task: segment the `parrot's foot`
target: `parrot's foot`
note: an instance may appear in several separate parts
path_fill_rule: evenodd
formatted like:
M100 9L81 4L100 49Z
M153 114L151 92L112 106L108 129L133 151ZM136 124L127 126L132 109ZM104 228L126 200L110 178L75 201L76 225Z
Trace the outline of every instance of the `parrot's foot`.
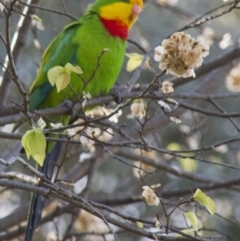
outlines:
M60 106L61 106L65 107L69 109L71 113L70 116L71 114L71 122L76 119L77 115L77 111L73 102L69 100L65 99L61 104Z
M118 104L122 103L123 100L120 90L119 90L115 88L113 88L112 90L111 88L110 95L113 96L114 100L114 103L115 101L117 105Z

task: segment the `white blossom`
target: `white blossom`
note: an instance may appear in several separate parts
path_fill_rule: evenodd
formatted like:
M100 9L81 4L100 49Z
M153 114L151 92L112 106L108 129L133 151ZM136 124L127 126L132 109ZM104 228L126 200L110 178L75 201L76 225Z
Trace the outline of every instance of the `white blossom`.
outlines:
M40 118L37 123L40 128L43 129L46 127L46 122L41 118Z
M165 102L163 100L159 100L158 103L159 105L165 109L169 110L170 111L171 111L171 107Z
M83 146L86 146L91 147L94 143L94 141L85 136L81 135L80 137L80 141Z
M172 116L170 118L171 121L176 123L177 124L181 124L182 122L179 118Z
M169 81L163 81L161 89L163 92L164 93L169 94L174 92L173 83Z
M228 90L232 92L239 92L240 90L240 63L230 71L226 79L225 84Z
M221 49L225 49L234 43L233 42L233 41L230 33L225 33L222 38L223 39L219 42L219 46Z
M85 130L85 135L80 135L80 141L83 146L85 146L89 147L93 146L95 142L93 141L95 140L90 139L90 137L92 138L98 136L99 134L100 129L99 128L95 128L95 129L88 127ZM99 129L99 131L97 130Z
M205 43L210 46L214 43L214 39L215 33L213 29L209 27L205 27L202 32L197 38L197 40Z
M167 5L173 6L177 4L178 0L157 0L157 1L159 4L164 6Z
M147 186L144 186L142 187L143 189L142 195L149 206L153 206L153 205L157 206L159 205L160 201L158 197L155 193L155 192L151 187Z
M97 117L110 116L109 119L109 121L116 123L118 123L118 120L119 118L122 114L122 110L115 111L117 110L115 109L107 108L102 106L98 106L94 108L85 112L86 116L90 116L92 118ZM112 114L113 113L115 114Z
M159 220L155 217L154 218L155 222L155 226L160 229L161 228L161 224Z
M109 142L113 137L114 133L112 129L110 128L108 128L99 135L98 140L102 141L103 142Z
M77 133L75 129L73 128L69 128L71 129L66 129L65 131L66 135L70 138L76 135Z
M50 125L53 129L57 129L63 127L63 124L59 122L57 123L50 123Z
M141 120L144 116L145 118L146 113L144 103L142 99L141 100L137 100L137 101L132 103L131 107L130 107L132 115L135 117L139 117Z
M83 98L82 107L85 108L87 101L87 100L92 98L91 94L88 92L83 91Z
M160 60L161 62L162 56L165 52L164 48L161 46L157 46L155 49L155 53L154 57L155 61L159 62Z

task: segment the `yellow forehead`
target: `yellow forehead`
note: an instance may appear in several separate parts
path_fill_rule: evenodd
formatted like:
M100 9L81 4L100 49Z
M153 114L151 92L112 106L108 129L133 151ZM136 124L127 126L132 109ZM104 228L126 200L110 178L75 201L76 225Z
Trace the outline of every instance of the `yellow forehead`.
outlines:
M130 0L130 3L122 2L117 2L101 7L99 11L100 16L105 19L110 20L115 20L120 21L127 25L130 28L137 19L137 16L134 16L133 13L133 7L134 5L138 5L141 8L143 8L143 1L141 0Z

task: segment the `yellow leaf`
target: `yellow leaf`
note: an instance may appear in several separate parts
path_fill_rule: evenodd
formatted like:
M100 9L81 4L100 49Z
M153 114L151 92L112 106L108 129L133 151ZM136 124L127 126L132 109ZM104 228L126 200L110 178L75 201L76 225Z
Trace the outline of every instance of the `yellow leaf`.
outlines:
M191 229L184 229L180 231L186 234L194 236L195 234L193 230ZM177 236L178 236L178 235L177 234Z
M62 90L66 88L70 82L70 74L66 73L63 73L59 74L56 80L56 85L58 93Z
M193 198L196 202L197 200L201 205L205 205L204 204L206 198L206 195L199 189L197 189L193 196Z
M196 160L189 158L177 158L177 159L184 170L188 172L195 172L197 168L197 164Z
M129 59L127 63L127 71L130 72L134 70L140 66L142 62L143 58L143 56L139 54L135 53L127 53L126 55Z
M171 143L167 146L167 148L168 150L173 151L180 151L182 149L180 145L177 143L173 143L175 142Z
M58 93L59 92L65 88L67 87L67 86L70 82L70 77L72 72L73 72L77 74L81 74L82 72L81 68L79 66L75 66L75 68L72 64L68 63L63 67L61 66L56 66L48 70L47 77L48 75L48 79L52 86L56 85L57 89Z
M34 14L30 16L32 17L31 18L36 21L42 22L42 19L36 15Z
M67 63L64 68L65 68L67 73L69 73L73 72L79 74L83 73L80 67L79 66L75 66L75 68L72 64L68 63Z
M73 73L74 72L78 74L82 74L83 73L82 69L78 66L75 66L74 69Z
M27 131L22 137L21 142L22 145L25 150L26 156L27 154L27 159L31 158L30 157L30 151L27 144L27 140L29 137L31 131Z
M205 205L208 210L212 216L216 211L216 207L215 203L211 198L207 196L206 200L206 204Z
M136 224L138 228L142 229L144 226L142 222L138 222L137 220Z
M22 138L21 143L24 148L28 159L29 159L31 155L35 161L41 166L42 166L45 158L46 152L46 139L42 131L42 129L38 128L34 128L34 129L27 131Z
M51 85L54 86L56 83L56 81L58 77L62 72L64 68L60 66L56 66L48 70L47 77L48 75L48 79Z
M198 221L196 216L195 213L191 212L184 212L184 216L190 221L191 225L196 232L198 229Z
M214 201L203 192L199 189L198 188L192 198L193 200L198 202L202 205L205 206L212 216L216 211L216 207Z

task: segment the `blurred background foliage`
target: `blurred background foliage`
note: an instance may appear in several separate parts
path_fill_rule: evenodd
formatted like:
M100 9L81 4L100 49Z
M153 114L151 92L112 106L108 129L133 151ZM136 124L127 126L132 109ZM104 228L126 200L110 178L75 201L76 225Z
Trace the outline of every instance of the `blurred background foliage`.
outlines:
M141 200L142 186L159 183L163 184L158 190L160 195L166 193L163 199L167 213L176 205L180 197L189 200L196 188L210 184L210 180L224 181L240 177L239 171L240 157L239 141L233 141L239 137L239 131L228 118L221 118L194 112L188 109L180 108L172 114L182 120L180 124L173 123L155 101L151 101L147 111L149 119L157 117L144 135L146 141L149 145L164 149L175 150L189 150L202 148L198 155L199 160L180 159L157 151L143 150L119 146L111 151L123 160L120 161L97 147L90 153L88 148L73 145L69 147L67 157L61 169L59 179L69 178L84 167L86 161L94 166L94 174L87 198L98 201L121 199L125 197L139 197L138 202L131 202L126 205L112 205L115 209L126 215L151 220L158 214L162 223L167 223L161 206L151 207ZM139 44L148 52L153 67L156 73L161 73L153 59L154 48L175 32L189 24L195 19L211 10L232 2L217 0L179 0L173 5L162 5L160 1L148 0L140 17L131 32L129 38ZM34 22L30 32L24 49L16 66L19 77L24 86L28 88L34 79L43 52L50 42L63 27L74 19L82 16L88 5L93 1L79 0L73 0L65 1L66 10L73 18L52 12L56 10L64 12L62 1L42 1L40 6L53 11L38 10L37 14L43 22ZM217 207L217 214L211 216L199 205L189 204L175 210L170 221L171 225L183 229L187 227L182 211L195 211L198 217L200 229L205 230L204 235L221 238L213 240L240 240L240 202L239 185L209 191L208 195L213 199ZM207 21L203 24L185 31L195 38L206 38L210 45L210 53L205 60L205 64L216 59L239 44L240 38L240 12L238 8L217 18ZM229 94L234 93L227 88L225 82L230 70L239 63L238 58L219 68L175 88L175 92L171 98L181 102L185 100L177 97L177 93L186 94L186 101L189 105L212 111L218 110L209 100L195 99L189 99L188 95L196 93L209 94ZM82 212L80 216L75 215L73 219L71 214L65 214L51 222L45 223L36 235L34 240L57 240L56 233L62 238L68 227L69 223L74 222L73 232L109 232L105 225L100 221L90 216L86 212ZM7 215L16 214L21 208L26 206L30 196L29 192L17 190L6 190L1 187L0 200L0 217L5 223ZM140 128L137 120L127 118L130 114L130 107L126 106L118 120L118 124L131 135L140 140L135 130ZM239 112L239 93L234 98L230 97L214 100L227 112ZM179 171L180 175L176 175L163 169L140 163L138 157L147 157L157 163L163 163L175 170ZM118 238L122 241L145 241L150 239L119 229L115 229L119 231ZM140 73L139 84L149 84L155 76L153 70L145 69ZM127 56L117 85L126 85L134 73L126 71ZM75 192L79 193L86 184L88 173L84 173L77 183L77 175L73 178L76 183L74 187ZM22 98L13 84L7 100L20 103ZM16 142L5 139L0 139L0 150L2 154ZM14 33L20 16L16 13L11 16L11 37ZM128 43L127 53L135 52L143 54L135 44ZM205 151L204 146L213 146L217 143L229 139L233 140L216 148ZM4 63L6 52L4 45L0 41L0 62ZM20 164L16 163L6 170L27 172ZM46 212L50 213L57 205L61 206L65 203L59 200L52 203ZM192 177L201 177L204 181L181 177L182 172L192 173ZM1 13L0 26L0 32L4 34L6 24ZM86 236L84 240L104 240L101 236ZM135 164L153 173L148 174L130 166ZM170 193L183 190L189 190L188 194L175 195ZM209 15L213 16L227 10L227 6ZM169 75L164 75L160 80L175 79ZM105 240L114 240L112 235L106 235ZM9 131L9 126L3 126L1 131ZM235 124L239 126L239 118L234 118ZM240 86L240 76L239 83L235 82L235 88ZM20 3L17 8L22 11L23 7ZM85 160L85 156L90 156L89 160ZM74 240L83 240L81 236ZM216 164L225 164L230 166L222 166ZM126 165L122 161L126 162L132 165Z

